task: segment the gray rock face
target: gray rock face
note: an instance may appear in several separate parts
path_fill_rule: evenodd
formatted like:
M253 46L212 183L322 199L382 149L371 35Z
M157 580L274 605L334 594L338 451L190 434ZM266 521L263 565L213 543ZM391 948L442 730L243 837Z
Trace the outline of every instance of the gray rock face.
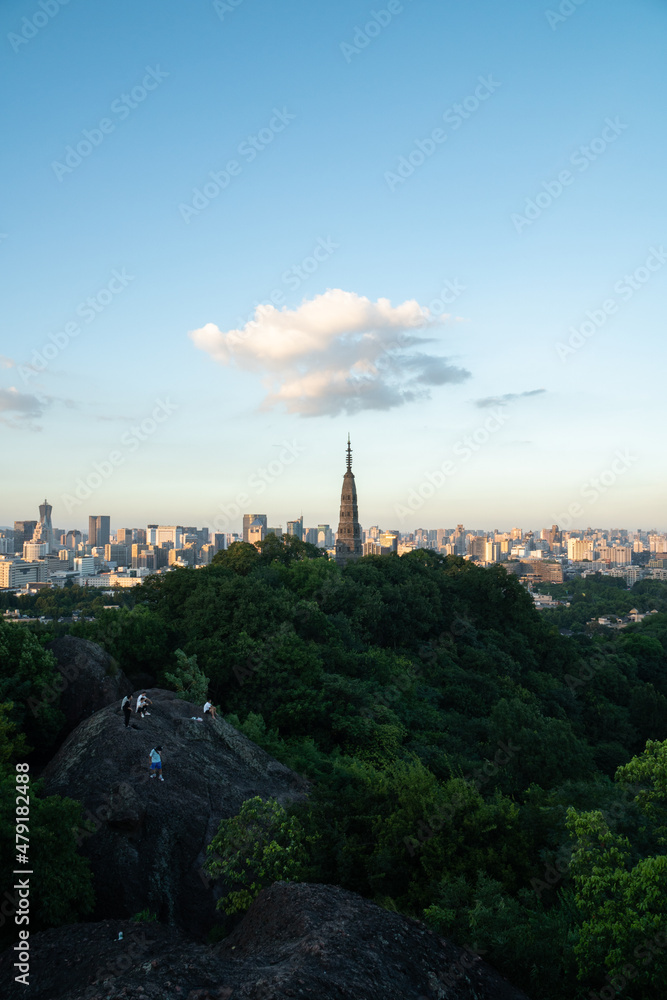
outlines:
M67 795L82 802L95 831L79 830L80 841L94 871L97 918L128 917L148 908L167 924L180 926L193 936L203 936L215 921L224 919L214 906L222 888L210 884L203 869L207 846L217 831L221 819L237 815L244 800L256 796L277 799L282 805L305 795L308 784L239 733L222 719L193 721L192 716L201 716L201 708L175 697L175 693L153 688L146 692L153 703L145 720L133 715L131 728L125 728L119 700L86 719L72 732L43 773L47 794ZM149 750L161 745L164 782L150 777Z
M296 997L336 1000L525 1000L526 996L510 984L480 958L438 937L417 921L387 911L354 894L332 886L278 883L263 891L232 934L218 945L208 946L187 940L181 932L163 925L113 921L64 927L31 936L30 996L35 1000L100 1000L107 997L141 1000L281 1000ZM26 988L13 982L11 950L0 956L0 992L9 1000L27 995Z
M64 636L49 643L47 648L54 654L65 685L61 695L60 706L66 716L66 727L69 732L92 713L121 699L131 690L130 682L111 656L98 645L87 640L71 636Z

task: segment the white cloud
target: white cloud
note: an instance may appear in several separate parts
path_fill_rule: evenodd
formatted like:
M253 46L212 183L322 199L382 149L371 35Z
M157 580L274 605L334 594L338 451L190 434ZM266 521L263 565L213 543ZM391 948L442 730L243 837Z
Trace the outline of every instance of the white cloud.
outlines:
M263 405L267 408L282 404L291 412L306 416L357 412L364 409L389 409L429 395L432 386L461 381L470 376L468 372L450 364L444 357L415 352L414 348L435 339L417 336L417 331L437 329L449 316L433 317L413 299L393 307L388 299L371 300L336 288L302 303L296 310L278 309L271 305L258 305L253 319L242 328L223 332L212 322L189 334L195 345L218 362L265 374L268 391Z
M10 358L0 354L0 368L10 368L15 367L15 362Z

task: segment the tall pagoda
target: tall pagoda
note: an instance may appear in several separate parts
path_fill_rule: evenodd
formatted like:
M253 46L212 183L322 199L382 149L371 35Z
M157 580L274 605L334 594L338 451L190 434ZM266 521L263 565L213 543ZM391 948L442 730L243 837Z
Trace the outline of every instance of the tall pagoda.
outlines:
M351 468L352 464L352 453L349 434L348 439L346 459L347 467L343 480L341 496L340 515L336 545L336 563L343 567L348 561L360 558L363 554L360 524L358 518L358 510L355 478Z

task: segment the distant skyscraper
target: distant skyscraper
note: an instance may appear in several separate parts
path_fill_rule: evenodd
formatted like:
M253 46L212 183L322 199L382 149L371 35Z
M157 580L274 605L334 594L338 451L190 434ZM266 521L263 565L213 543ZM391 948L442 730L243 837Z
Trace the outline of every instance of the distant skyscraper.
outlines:
M259 520L262 522L265 534L268 525L267 516L266 514L243 514L243 541L248 542L252 540L249 537L249 530L254 521ZM255 538L251 541L255 541L259 539Z
M94 515L89 517L89 523L88 542L91 548L100 546L104 546L110 542L110 515Z
M347 468L344 476L341 494L340 516L336 546L336 562L343 567L348 561L360 558L363 553L361 533L358 517L357 495L354 475L351 470L352 455L349 436L346 456Z
M24 542L32 540L32 537L38 522L35 520L27 520L23 521L14 521L14 551L22 553Z
M40 516L40 520L35 529L32 538L34 542L47 545L47 553L53 551L54 547L54 538L51 517L52 507L46 500L39 506Z
M303 540L303 514L298 520L296 520L287 522L287 534L295 536L301 540Z

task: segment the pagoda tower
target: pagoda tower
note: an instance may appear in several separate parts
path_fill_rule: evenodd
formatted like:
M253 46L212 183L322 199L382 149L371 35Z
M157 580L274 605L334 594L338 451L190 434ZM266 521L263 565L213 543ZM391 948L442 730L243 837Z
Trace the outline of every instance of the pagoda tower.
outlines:
M341 496L340 515L336 545L336 561L338 565L343 566L349 561L359 559L363 554L361 531L358 518L357 494L354 475L351 470L352 456L349 434L346 457L347 467L344 475Z

